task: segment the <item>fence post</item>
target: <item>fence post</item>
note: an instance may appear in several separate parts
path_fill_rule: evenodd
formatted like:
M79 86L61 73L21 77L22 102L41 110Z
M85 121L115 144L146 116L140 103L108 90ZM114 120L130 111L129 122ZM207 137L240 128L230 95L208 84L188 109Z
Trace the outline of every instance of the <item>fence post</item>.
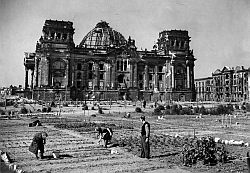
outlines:
M247 152L247 161L248 173L250 173L250 161L249 152Z

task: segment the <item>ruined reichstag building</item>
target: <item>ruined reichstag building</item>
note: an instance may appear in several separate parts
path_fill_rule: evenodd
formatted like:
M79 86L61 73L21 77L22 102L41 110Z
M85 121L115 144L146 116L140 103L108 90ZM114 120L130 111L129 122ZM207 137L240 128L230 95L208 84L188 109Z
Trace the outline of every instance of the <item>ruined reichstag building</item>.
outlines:
M75 45L73 38L74 32L73 22L68 21L46 20L42 29L42 35L36 45L36 49L34 53L25 53L24 61L25 71L25 92L28 97L38 100L45 100L49 101L56 100L84 100L88 99L109 100L120 100L124 99L129 100L160 100L165 101L169 100L182 101L188 101L195 100L194 71L194 61L196 60L190 47L190 38L187 31L179 30L165 30L159 33L159 37L152 50L137 50L135 40L130 37L126 40L123 35L109 26L107 22L101 21L88 33L83 38L79 45Z

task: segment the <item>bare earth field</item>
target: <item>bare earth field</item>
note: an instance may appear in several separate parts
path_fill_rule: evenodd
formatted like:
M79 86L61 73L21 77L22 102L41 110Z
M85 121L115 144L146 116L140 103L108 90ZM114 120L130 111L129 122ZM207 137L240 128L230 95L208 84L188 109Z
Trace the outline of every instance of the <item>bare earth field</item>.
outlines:
M170 173L207 172L211 173L216 172L247 172L246 153L250 149L247 147L226 145L230 155L236 158L229 162L212 166L203 165L199 162L191 167L184 166L182 162L182 136L188 136L193 137L194 135L198 137L209 136L219 137L224 140L241 140L250 143L250 121L248 116L238 116L232 117L230 127L222 127L221 116L212 116L208 115L197 118L195 115L164 115L162 119L158 119L158 116L152 116L149 109L143 109L144 113L134 113L135 106L120 107L115 105L110 109L108 105L104 111L105 114L97 114L97 110L85 111L85 113L79 108L64 108L61 116L47 116L43 115L21 116L20 118L0 119L0 151L8 152L14 164L18 165L19 168L26 172L112 172L163 172ZM151 124L151 160L140 158L140 131L141 123L138 118L143 114L146 116L147 121ZM45 131L49 134L45 148L45 154L46 158L42 160L35 159L34 155L27 150L31 142L34 134L41 131ZM110 126L114 131L114 136L112 140L112 144L106 149L97 144L97 138L93 128L98 125L104 127ZM43 126L32 127L28 127L29 123L37 119L41 121ZM55 160L52 156L52 151L60 149L60 158ZM129 111L132 116L129 118L123 118ZM111 155L111 151L116 151L117 153Z

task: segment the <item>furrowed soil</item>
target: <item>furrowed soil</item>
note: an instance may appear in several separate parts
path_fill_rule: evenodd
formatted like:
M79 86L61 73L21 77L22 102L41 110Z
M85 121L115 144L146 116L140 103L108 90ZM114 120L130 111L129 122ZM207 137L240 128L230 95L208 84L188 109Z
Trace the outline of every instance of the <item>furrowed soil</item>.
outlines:
M226 145L226 148L233 159L226 163L219 163L213 166L205 165L200 162L189 167L183 165L182 159L183 136L188 137L194 137L210 136L219 137L224 140L235 140L239 141L250 142L250 132L249 134L250 122L249 117L243 116L234 117L231 121L230 126L220 123L221 116L202 116L200 119L193 115L165 115L162 119L158 119L158 116L153 116L147 108L143 113L134 113L134 107L123 109L118 108L111 110L104 111L105 114L97 114L97 111L88 111L83 114L83 111L77 111L64 113L60 116L44 116L39 115L33 116L23 116L19 118L4 119L0 119L0 151L8 152L14 164L26 172L53 172L57 173L62 172L163 172L170 173L207 172L211 173L218 172L248 172L245 155L249 149L248 147ZM145 115L147 120L151 126L150 146L151 160L140 158L140 129L142 124L139 119L140 115ZM34 155L27 150L32 141L34 134L41 131L45 131L49 134L45 147L45 159L37 160ZM97 144L97 135L94 130L96 126L105 127L112 127L114 134L111 143L107 149L101 145ZM28 124L36 120L40 120L43 126L28 127ZM52 152L56 150L60 150L60 158L56 159L52 157ZM125 118L127 111L131 114L130 118ZM111 151L116 151L117 153L111 155Z

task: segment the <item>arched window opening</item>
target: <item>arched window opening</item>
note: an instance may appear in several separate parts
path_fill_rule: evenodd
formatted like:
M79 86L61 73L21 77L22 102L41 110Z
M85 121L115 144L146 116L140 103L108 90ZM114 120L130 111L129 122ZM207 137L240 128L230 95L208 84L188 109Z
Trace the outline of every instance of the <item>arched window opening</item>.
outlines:
M82 66L79 62L77 65L77 70L81 70L82 68Z
M81 73L79 73L81 72L77 73L77 79L81 79Z

